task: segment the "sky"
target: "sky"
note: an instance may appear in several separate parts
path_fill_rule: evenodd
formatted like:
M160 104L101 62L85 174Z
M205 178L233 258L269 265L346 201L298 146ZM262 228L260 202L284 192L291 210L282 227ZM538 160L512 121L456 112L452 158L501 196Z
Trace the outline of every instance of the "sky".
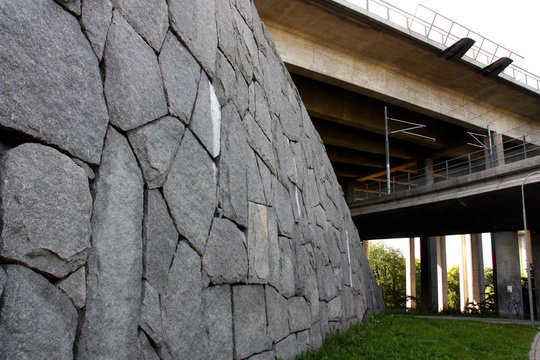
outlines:
M536 0L412 0L385 0L391 4L414 15L419 3L440 14L445 16L490 40L503 46L525 58L524 62L515 64L536 75L540 75L540 27L540 1ZM365 0L349 0L349 2L365 4Z

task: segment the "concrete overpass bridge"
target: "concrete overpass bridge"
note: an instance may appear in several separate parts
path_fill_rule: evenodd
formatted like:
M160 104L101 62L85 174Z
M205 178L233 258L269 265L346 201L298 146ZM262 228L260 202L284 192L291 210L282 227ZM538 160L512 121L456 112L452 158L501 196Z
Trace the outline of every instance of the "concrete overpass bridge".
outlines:
M510 316L523 316L519 262L518 233L521 213L519 185L526 174L539 169L538 146L540 142L540 78L510 63L520 59L519 55L425 8L429 18L420 18L377 0L364 0L358 7L343 0L255 0L256 7L272 36L322 140L344 192L349 199L352 213L364 239L404 236L421 236L423 302L434 308L444 306L445 267L444 234L472 234L463 240L465 278L472 287L463 297L473 301L481 301L483 265L479 258L482 252L480 232L492 232L499 311ZM540 179L535 177L526 186L535 260L540 260L540 241L535 233L540 229L539 202ZM452 174L453 162L457 159L466 164ZM521 303L519 312L509 311L507 304ZM449 29L437 23L441 18L451 24ZM385 127L385 106L390 119L389 127ZM419 126L413 131L406 131L411 122ZM390 181L392 194L386 195L385 188ZM385 146L385 134L389 134L389 150ZM462 29L459 35L451 29Z

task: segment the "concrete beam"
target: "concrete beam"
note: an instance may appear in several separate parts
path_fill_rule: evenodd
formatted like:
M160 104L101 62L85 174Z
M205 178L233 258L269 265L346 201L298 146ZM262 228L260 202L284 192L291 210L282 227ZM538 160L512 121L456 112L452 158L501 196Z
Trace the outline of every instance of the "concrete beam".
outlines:
M383 135L385 131L384 124L384 107L386 103L351 91L293 74L292 77L298 89L305 106L311 116L371 132ZM415 130L415 133L434 138L437 140L435 141L402 133L391 134L392 139L400 139L439 151L466 143L466 130L424 115L405 110L392 105L389 109L389 117L428 125L424 128ZM390 122L390 131L402 128L404 126Z
M376 20L361 10L356 11L342 1L266 0L255 0L257 9L269 30L281 56L293 72L317 79L440 119L460 124L465 123L482 128L487 124L493 124L492 129L512 137L518 137L525 133L536 129L538 121L537 116L540 112L539 92L534 92L500 77L494 79L477 74L481 66L463 61L448 61L439 56L442 49L421 36L394 25Z
M375 154L384 155L385 151L384 137L375 135L352 128L312 118L314 124L324 144L328 144L354 150ZM390 153L393 158L410 160L415 159L418 155L413 146L395 141L391 144Z
M421 205L429 203L438 202L471 196L498 191L509 188L519 187L524 177L531 172L540 169L539 157L535 157L484 171L463 176L430 185L423 186L418 188L392 194L383 198L367 201L351 205L351 215L358 216L376 212L380 212ZM540 182L540 175L535 175L528 179L527 185Z
M374 168L385 168L385 159L384 155L375 154L343 148L344 147L329 145L331 144L325 144L326 151L329 157L332 162L345 163L353 165L357 165L369 167ZM391 163L397 159L395 158L391 158Z
M447 235L463 233L477 233L513 230L517 231L523 228L520 185L523 179L529 173L540 169L539 157L525 160L521 163L511 163L500 167L469 175L381 197L371 197L367 200L350 204L350 210L361 237L366 239L389 238L430 235ZM533 231L540 231L540 176L533 176L528 180L525 193L527 204L528 227ZM386 226L391 222L393 226Z

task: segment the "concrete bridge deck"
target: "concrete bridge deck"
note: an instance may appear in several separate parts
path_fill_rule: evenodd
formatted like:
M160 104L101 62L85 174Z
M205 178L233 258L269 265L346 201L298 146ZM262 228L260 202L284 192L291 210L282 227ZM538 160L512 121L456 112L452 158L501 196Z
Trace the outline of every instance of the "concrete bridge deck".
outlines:
M404 237L424 235L428 236L518 230L523 228L521 197L521 183L529 173L540 170L540 158L539 156L437 183L374 198L350 203L351 212L363 239ZM529 227L534 230L540 229L540 174L529 178L525 187Z

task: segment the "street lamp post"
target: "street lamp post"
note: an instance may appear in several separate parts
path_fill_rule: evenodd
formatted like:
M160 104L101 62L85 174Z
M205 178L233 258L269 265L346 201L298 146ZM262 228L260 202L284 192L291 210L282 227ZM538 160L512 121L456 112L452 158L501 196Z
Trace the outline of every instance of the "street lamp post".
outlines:
M526 212L524 190L524 186L529 177L540 173L540 171L536 171L531 173L526 176L522 182L521 186L522 202L522 206L524 229L524 234L526 245L527 258L528 284L528 289L530 310L531 326L535 327L534 326L534 309L533 300L531 279L532 275L531 266L531 258L532 254L531 243L529 237L527 226Z

